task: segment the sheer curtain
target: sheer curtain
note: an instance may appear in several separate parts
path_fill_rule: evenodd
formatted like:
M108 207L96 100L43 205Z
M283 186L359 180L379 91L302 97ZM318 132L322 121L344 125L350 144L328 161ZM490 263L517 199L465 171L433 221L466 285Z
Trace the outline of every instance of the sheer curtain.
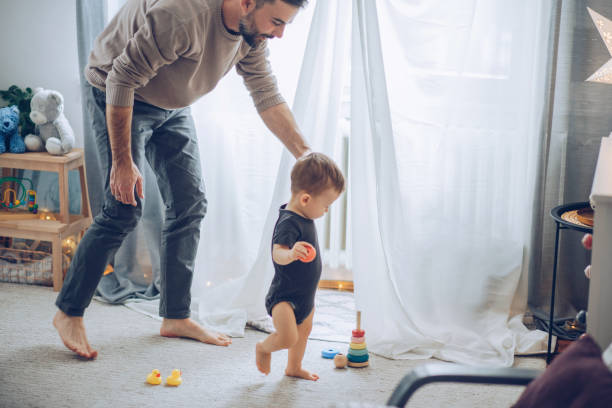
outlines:
M246 321L244 309L227 301L236 292L234 287L246 277L256 259L265 260L260 254L264 251L262 233L274 190L281 157L282 145L267 129L255 110L251 99L239 76L232 70L211 93L203 97L191 107L199 139L200 153L208 203L208 213L203 223L192 291L192 310L194 318L233 335L242 335ZM114 273L104 276L98 288L98 299L122 304L158 319L159 269L159 247L163 217L159 192L151 168L146 164L145 175L145 197L142 222L126 239L114 258ZM309 6L300 12L285 32L284 39L270 42L271 53L269 57L283 95L288 102L293 99L313 12L316 2L311 1ZM232 311L220 313L234 323L228 328L209 316L218 309L230 306ZM112 18L125 0L107 0L108 19ZM263 301L263 296L249 296L240 299L245 302ZM278 192L278 204L288 200L288 194ZM291 159L287 155L281 168L291 168ZM223 290L230 287L229 294Z
M512 365L514 353L542 350L545 333L528 331L517 316L510 320L510 307L521 272L523 254L528 245L537 155L545 104L546 68L551 2L462 1L447 3L426 1L406 2L391 0L380 2L354 0L352 100L351 179L363 181L352 185L352 217L363 221L353 224L353 259L357 307L363 311L370 350L394 358L434 357L462 363Z
M350 87L351 117L349 186L353 275L355 280L357 308L361 310L370 350L391 358L438 358L465 363L511 365L514 354L544 350L544 333L527 331L518 315L511 318L510 305L515 293L528 244L538 149L544 115L548 46L552 1L467 1L448 2L384 0L378 1L354 0L350 2L312 2L286 30L287 39L271 41L271 61L287 101L294 99L293 112L312 148L337 158L343 89ZM265 318L264 297L273 274L270 256L270 240L279 205L289 199L289 172L294 160L264 127L238 77L232 72L215 90L193 106L210 209L203 225L192 292L194 317L209 326L235 336L243 335L246 322ZM298 79L298 61L302 61Z
M554 94L554 110L550 139L543 150L543 166L534 224L534 249L529 279L529 309L535 316L542 317L547 323L550 306L550 292L554 253L555 225L550 214L551 208L566 203L588 201L591 189L602 137L608 135L612 129L612 117L609 113L612 93L609 85L584 81L609 60L610 55L586 6L607 18L612 18L612 2L604 0L585 2L561 2L558 56ZM573 319L578 311L588 309L589 282L582 272L585 266L591 262L591 251L586 251L580 243L583 233L569 230L560 234L555 305L555 319L559 324L568 319Z
M247 321L257 321L266 318L264 299L273 274L270 251L270 241L279 206L289 200L289 175L294 159L264 127L238 79L232 73L216 90L193 107L201 140L201 151L209 201L209 210L205 220L196 264L197 271L192 293L198 319L207 325L235 336L242 336ZM333 157L338 154L341 98L348 58L348 40L350 17L338 2L311 1L306 9L301 11L293 23L286 28L285 35L294 37L270 42L271 50L270 61L279 80L283 94L288 101L292 99L291 88L282 88L288 84L295 89L295 100L291 108L312 149L324 152ZM322 234L323 228L319 219L318 232ZM295 87L298 71L299 81Z

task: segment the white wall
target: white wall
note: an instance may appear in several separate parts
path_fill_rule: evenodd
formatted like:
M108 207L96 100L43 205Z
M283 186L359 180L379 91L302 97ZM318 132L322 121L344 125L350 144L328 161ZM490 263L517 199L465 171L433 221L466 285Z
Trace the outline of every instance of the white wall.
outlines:
M4 90L14 84L22 88L29 87L40 87L57 90L63 94L65 101L65 114L74 129L78 146L83 147L82 131L83 127L78 63L76 21L76 2L72 0L0 0L0 56L0 89Z

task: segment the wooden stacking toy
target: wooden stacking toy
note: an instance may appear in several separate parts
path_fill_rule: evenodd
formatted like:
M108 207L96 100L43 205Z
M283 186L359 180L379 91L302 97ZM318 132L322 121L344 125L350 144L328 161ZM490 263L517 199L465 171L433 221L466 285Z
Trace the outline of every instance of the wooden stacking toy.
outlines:
M344 354L340 353L339 353L335 355L333 359L335 367L338 368L342 369L346 367L348 363L348 359L347 358Z
M360 329L361 312L357 310L357 328L352 331L352 337L347 356L349 367L365 367L369 365L369 356L365 339L365 331Z

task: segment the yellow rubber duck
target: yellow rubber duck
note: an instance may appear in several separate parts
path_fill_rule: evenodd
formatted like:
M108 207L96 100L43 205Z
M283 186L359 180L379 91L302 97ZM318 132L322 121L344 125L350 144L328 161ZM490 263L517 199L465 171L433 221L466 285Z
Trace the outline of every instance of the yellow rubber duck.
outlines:
M153 385L158 385L162 383L162 380L160 372L158 369L154 369L146 378L146 382Z
M179 369L174 369L171 374L171 375L167 377L166 382L167 385L174 386L178 386L182 383L181 372Z

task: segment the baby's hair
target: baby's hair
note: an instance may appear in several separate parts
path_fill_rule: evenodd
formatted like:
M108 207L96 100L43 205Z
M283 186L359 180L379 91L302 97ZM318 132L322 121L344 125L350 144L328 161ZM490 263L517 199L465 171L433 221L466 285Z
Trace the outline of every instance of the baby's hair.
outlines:
M307 194L316 195L321 193L328 188L333 188L339 193L343 192L345 184L344 176L332 159L321 153L313 152L298 159L293 168L291 174L291 191L294 195L304 190Z

